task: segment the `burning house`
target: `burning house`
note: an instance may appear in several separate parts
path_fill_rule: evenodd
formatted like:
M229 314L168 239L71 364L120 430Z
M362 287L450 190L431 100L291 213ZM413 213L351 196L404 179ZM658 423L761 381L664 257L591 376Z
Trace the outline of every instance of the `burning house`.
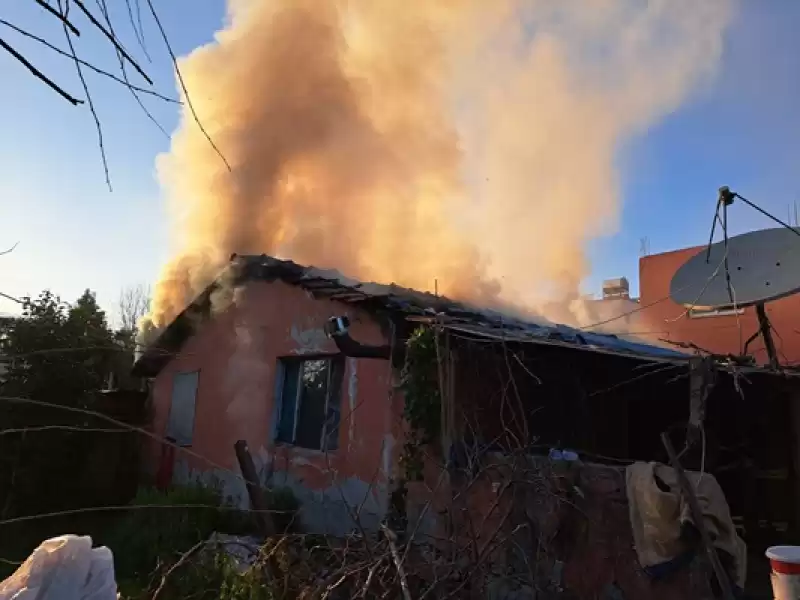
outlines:
M762 549L798 532L796 439L799 427L793 375L713 360L699 361L686 354L613 335L588 332L542 320L523 320L400 287L356 282L339 274L262 256L234 256L227 270L161 332L133 366L136 375L151 378L152 430L188 451L171 454L155 443L149 452L151 472L168 463L172 481L215 480L242 503L248 501L234 452L235 441L246 440L262 484L290 487L302 504L300 519L307 530L343 535L355 529L371 531L387 520L413 538L448 539L476 552L475 560L517 571L523 568L518 555L538 556L536 581L546 573L554 585L590 597L613 584L634 597L663 598L691 597L697 573L678 564L668 586L656 587L634 551L628 505L641 488L630 481L633 465L670 462L661 433L681 449L681 463L721 489L723 507L715 506L729 527L717 539L745 540L750 560L728 553L732 581L744 581L745 572L766 568ZM496 536L513 541L513 549L500 556ZM655 494L671 494L676 507L681 493L669 486Z

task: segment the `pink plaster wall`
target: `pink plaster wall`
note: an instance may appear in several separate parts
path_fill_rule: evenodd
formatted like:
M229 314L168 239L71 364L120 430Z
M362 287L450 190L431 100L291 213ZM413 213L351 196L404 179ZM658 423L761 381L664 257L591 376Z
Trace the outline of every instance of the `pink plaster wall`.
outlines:
M341 417L338 449L328 454L274 443L272 439L277 363L279 358L294 355L337 354L335 344L325 337L323 327L329 317L346 314L350 317L352 337L365 344L387 343L379 327L371 316L347 304L325 299L315 299L304 289L281 282L249 282L237 295L233 305L204 324L156 378L153 393L154 416L153 429L156 434L164 436L170 407L173 378L177 372L199 370L192 452L202 455L205 461L178 450L176 460L195 473L212 472L226 479L239 471L233 448L235 441L245 438L258 467L273 473L278 484L280 475L309 490L319 492L337 486L358 494L368 487L375 501L382 505L395 451L394 435L397 431L397 399L392 392L390 363L385 360L347 358L341 393ZM160 449L154 446L151 453L152 469L156 470Z

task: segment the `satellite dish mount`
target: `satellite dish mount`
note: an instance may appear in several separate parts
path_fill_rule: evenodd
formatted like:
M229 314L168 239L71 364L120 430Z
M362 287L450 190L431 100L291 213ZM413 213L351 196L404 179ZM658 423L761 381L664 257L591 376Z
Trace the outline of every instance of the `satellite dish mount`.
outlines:
M741 351L746 354L748 346L760 335L763 339L770 367L778 369L779 363L770 323L764 303L800 292L800 230L792 227L725 186L720 188L707 250L691 258L675 273L670 285L670 295L674 301L689 308L727 309L732 307L735 311L748 306L754 306L758 321L758 329L745 343ZM727 210L734 202L736 198L779 224L779 228L751 232L728 239ZM723 231L723 240L714 244L714 238L717 222Z
M767 316L764 303L763 302L754 304L758 322L759 328L745 341L743 349L743 354L747 354L747 350L750 343L754 341L760 334L762 337L768 357L770 367L777 369L779 366L776 349L772 335L772 326Z

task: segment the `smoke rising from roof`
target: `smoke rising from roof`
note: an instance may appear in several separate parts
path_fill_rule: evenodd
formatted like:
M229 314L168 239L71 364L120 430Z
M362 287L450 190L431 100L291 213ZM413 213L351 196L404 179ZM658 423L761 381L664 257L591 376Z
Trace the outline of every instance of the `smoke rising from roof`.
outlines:
M729 0L689 3L666 0L590 0L567 2L544 0L406 0L230 0L229 21L214 42L193 52L179 63L198 115L233 169L229 172L185 109L169 152L158 159L158 173L170 201L175 256L158 283L151 317L156 326L171 320L235 253L265 253L324 268L333 267L353 277L432 291L436 280L440 294L484 304L509 299L533 308L555 298L575 298L580 281L588 274L587 240L615 231L621 203L615 158L620 146L675 110L714 73L731 13Z

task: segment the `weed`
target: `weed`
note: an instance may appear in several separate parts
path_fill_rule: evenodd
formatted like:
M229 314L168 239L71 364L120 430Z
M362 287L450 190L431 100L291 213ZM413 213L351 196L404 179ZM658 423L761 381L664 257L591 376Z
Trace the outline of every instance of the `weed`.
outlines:
M131 504L137 506L154 506L159 508L133 508L111 531L106 541L107 545L114 551L116 571L119 579L141 580L155 571L160 565L172 563L184 552L200 541L206 539L215 531L238 534L248 532L251 526L249 516L234 509L224 501L220 492L215 487L198 484L176 486L165 492L146 488L140 489ZM194 506L189 509L182 506Z
M266 579L264 572L258 565L243 571L238 568L234 560L222 552L215 552L210 549L202 554L197 559L182 566L167 579L159 597L163 600L173 600L189 598L196 600L275 600L276 596L272 591L272 587ZM120 600L145 600L151 598L154 586L161 581L156 577L156 581L149 585L141 583L128 583L119 587Z

